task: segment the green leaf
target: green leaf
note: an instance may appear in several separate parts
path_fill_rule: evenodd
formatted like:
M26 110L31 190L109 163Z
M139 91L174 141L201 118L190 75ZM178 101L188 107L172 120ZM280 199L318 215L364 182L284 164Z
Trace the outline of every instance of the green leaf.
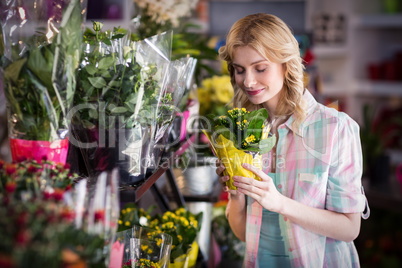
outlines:
M17 81L19 76L20 72L27 60L28 59L24 58L19 60L18 60L8 65L4 72L4 78L6 81L9 80L15 82Z
M97 119L98 117L98 113L97 109L89 109L88 112L89 116L94 119Z
M266 109L265 108L261 108L261 109L254 111L250 112L250 113L245 115L244 117L249 123L247 128L246 137L247 137L252 134L253 134L258 141L261 137L262 131L262 126L268 117L268 113Z
M98 68L104 70L109 68L114 65L115 59L113 59L113 57L108 56L110 57L105 57L100 60L98 66Z
M121 82L119 81L114 80L110 81L108 85L111 87L119 88L121 84Z
M105 87L107 84L105 80L101 77L88 77L88 79L92 86L99 89Z
M97 72L97 70L95 66L91 65L87 65L86 67L85 65L85 68L88 73L88 74L93 75Z
M125 107L121 107L121 106L119 107L113 107L115 108L111 109L111 113L116 114L124 113L128 111L129 110Z
M275 146L276 142L276 136L275 134L265 139L261 140L259 144L260 152L262 154L264 154L268 152Z

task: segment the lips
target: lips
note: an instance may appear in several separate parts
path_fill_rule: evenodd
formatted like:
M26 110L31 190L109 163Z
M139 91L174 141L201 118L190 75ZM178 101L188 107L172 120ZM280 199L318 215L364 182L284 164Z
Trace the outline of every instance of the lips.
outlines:
M253 96L258 94L264 90L265 89L261 89L257 90L254 90L250 91L252 90L248 90L245 92L249 95L252 95Z

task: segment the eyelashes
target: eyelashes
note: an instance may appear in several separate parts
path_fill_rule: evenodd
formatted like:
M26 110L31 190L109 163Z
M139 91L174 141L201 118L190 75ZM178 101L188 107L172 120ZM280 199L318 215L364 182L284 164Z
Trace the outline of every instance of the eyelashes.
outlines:
M235 73L239 75L246 73L245 72L244 70L238 71L240 70L235 70ZM262 73L266 71L266 68L262 69L258 70L260 69L256 69L256 70L258 73Z

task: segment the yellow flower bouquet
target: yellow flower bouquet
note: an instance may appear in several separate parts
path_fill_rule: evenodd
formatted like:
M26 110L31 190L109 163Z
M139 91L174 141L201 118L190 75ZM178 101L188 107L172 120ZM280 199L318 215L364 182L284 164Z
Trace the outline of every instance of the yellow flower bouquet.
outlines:
M263 167L261 158L262 154L269 152L276 143L276 135L268 135L272 125L268 121L268 114L267 110L263 108L255 111L248 111L244 108L235 108L228 111L226 115L216 117L210 120L210 126L204 127L203 131L209 139L213 152L220 160L224 165L226 169L226 174L230 176L227 186L232 190L238 189L233 184L233 176L236 175L258 179L253 173L245 169L241 165L245 163L251 164L259 168Z
M155 231L156 234L166 234L172 237L172 242L169 268L184 267L193 267L196 261L198 252L198 245L196 241L196 238L201 228L201 224L203 215L202 212L195 215L184 208L179 208L174 211L166 211L163 215L157 214L151 218L150 214L154 207L150 207L147 211L141 208L137 208L136 204L129 203L121 210L119 222L119 227L118 231L121 233L135 225L144 226ZM141 250L147 252L150 248L143 244Z
M221 115L225 114L227 110L226 105L228 103L232 100L234 92L230 79L230 75L224 75L220 76L216 75L212 77L207 78L202 81L202 85L197 91L198 98L200 105L200 109L199 114L205 116L210 114Z

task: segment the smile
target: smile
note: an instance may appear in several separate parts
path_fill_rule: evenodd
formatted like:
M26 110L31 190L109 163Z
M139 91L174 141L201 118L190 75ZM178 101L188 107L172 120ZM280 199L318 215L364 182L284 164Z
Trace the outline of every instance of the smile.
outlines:
M265 89L260 89L258 90L251 90L253 91L246 90L246 93L249 95L256 95L263 91Z

